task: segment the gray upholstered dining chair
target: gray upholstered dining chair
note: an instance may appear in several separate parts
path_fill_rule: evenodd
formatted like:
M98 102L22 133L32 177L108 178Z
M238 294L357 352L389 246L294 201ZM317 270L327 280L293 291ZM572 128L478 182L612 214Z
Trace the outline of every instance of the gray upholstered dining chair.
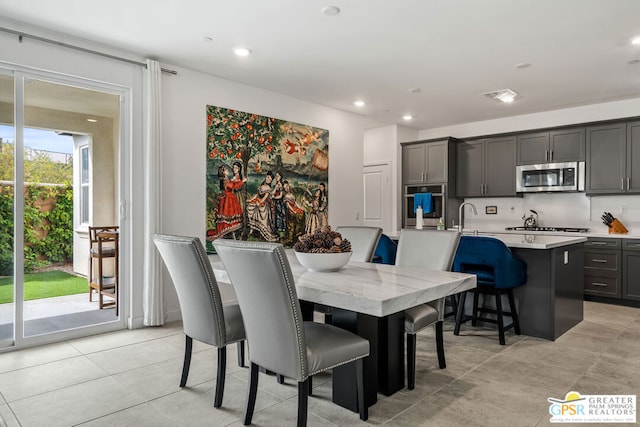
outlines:
M382 233L382 229L378 227L360 226L338 226L336 229L342 236L350 241L352 250L352 261L363 262L372 262L376 247Z
M396 265L421 268L431 270L450 271L460 238L459 232L448 231L402 229L400 235L396 257ZM436 301L421 305L405 310L405 331L407 338L407 380L409 389L413 389L415 385L416 333L430 325L435 324L436 330L436 343L439 366L443 370L446 366L443 338L444 297Z
M258 376L260 367L298 381L298 426L306 426L310 376L344 364L355 363L356 368L358 409L362 420L368 419L368 409L364 401L363 370L363 358L369 355L369 341L345 330L326 324L303 321L294 281L289 262L281 244L217 239L213 244L232 282L243 314L249 348L250 375L247 399L243 420L244 426L251 423L257 394Z
M223 303L213 271L205 250L199 238L154 234L153 240L169 272L175 287L181 308L183 327L186 338L184 359L180 387L186 386L191 359L193 339L217 347L217 375L214 407L220 407L223 399L226 370L226 345L237 342L238 352L238 364L244 367L244 350L245 330L238 302Z

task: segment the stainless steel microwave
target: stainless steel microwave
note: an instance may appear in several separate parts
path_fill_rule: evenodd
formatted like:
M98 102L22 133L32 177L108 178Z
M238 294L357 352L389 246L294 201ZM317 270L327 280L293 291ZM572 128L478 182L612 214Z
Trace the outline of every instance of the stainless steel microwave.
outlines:
M564 191L569 192L584 191L585 173L585 162L566 162L564 163L549 163L530 165L524 165L516 166L516 192L560 192Z

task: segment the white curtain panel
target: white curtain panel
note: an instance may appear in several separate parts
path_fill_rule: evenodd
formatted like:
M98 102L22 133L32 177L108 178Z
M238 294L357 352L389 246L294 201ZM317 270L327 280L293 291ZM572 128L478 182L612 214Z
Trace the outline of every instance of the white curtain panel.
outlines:
M147 59L147 67L145 75L145 99L146 121L144 148L144 267L143 294L143 324L149 326L159 326L164 324L164 311L163 288L160 259L152 239L153 234L158 232L161 222L161 190L160 186L161 168L161 67L158 61Z

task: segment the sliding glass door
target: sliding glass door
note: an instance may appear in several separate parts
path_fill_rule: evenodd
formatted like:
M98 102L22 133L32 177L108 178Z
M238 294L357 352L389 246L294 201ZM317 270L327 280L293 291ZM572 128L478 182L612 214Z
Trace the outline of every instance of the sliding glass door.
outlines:
M12 345L14 341L14 335L16 311L15 296L16 290L14 278L14 255L15 251L14 230L15 144L14 109L14 81L12 73L0 71L0 123L2 127L0 134L0 347Z
M120 149L120 95L91 87L84 82L58 78L44 74L5 70L0 76L0 137L2 141L0 172L0 283L0 346L19 345L30 340L46 341L46 336L112 323L122 323L114 305L99 306L97 294L90 294L88 280L92 275L89 266L90 249L89 226L117 226L119 217ZM102 298L118 304L118 293L106 294ZM112 262L103 269L112 275L116 264Z

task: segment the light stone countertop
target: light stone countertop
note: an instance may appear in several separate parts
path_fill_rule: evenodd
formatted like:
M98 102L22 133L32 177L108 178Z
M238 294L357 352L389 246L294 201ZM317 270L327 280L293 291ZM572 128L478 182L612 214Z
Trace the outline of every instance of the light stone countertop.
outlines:
M603 230L596 230L598 231L578 232L562 232L540 231L529 231L525 234L537 235L558 236L581 236L589 238L615 238L636 239L640 239L640 235L629 233L625 234L609 233ZM479 229L478 234L524 234L523 230L509 230L490 228L492 229ZM474 232L474 229L465 229L463 233L468 234Z
M396 313L415 306L476 287L476 276L462 273L435 271L381 264L355 262L351 262L337 272L317 272L309 271L299 263L292 250L286 250L296 284L296 288L299 299L311 302L349 310L380 317ZM226 283L231 282L222 263L217 255L208 255L218 282Z
M558 236L559 235L550 236L550 235L514 233L487 233L481 232L478 236L492 237L500 240L505 243L508 247L516 248L535 249L550 249L586 242L587 236L566 235ZM466 236L471 234L464 233Z
M530 232L524 233L521 231L495 231L481 230L477 232L473 229L465 229L462 235L476 235L496 238L504 242L508 247L534 249L550 249L579 243L586 242L588 237L590 237L589 233L574 233L556 232L551 235L550 232ZM616 237L619 235L598 235L603 237L607 236L612 237Z

